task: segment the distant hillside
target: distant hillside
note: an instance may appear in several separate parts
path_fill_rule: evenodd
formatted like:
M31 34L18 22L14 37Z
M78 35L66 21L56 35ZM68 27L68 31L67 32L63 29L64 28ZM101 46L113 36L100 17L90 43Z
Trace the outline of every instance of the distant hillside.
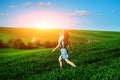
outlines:
M59 35L60 30L54 29L42 29L26 28L8 28L0 27L0 40L1 40L5 43L7 43L8 39L12 38L19 37L25 42L31 41L32 39L32 38L36 37L40 38L41 43L42 42L49 41L53 41L51 42L57 41L57 39ZM99 41L115 39L119 38L120 32L116 32L104 31L96 31L80 30L66 30L69 32L70 36L70 40L73 41L77 42L83 40L89 40L87 39L94 40L99 40Z

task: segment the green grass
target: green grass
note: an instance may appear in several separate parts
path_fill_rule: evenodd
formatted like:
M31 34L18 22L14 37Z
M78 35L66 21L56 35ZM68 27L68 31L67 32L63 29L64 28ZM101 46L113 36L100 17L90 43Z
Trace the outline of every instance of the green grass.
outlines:
M4 49L0 50L0 76L1 80L14 80L12 79L21 80L63 80L118 80L120 79L119 74L120 76L120 68L119 70L120 64L120 48L119 43L120 45L120 40L114 40L112 41L101 42L89 44L77 46L74 46L73 48L76 53L74 54L70 54L69 52L70 58L70 60L74 62L77 66L76 68L71 67L70 65L66 64L64 60L63 61L63 65L64 69L62 70L59 69L58 59L59 53L60 55L59 50L54 54L52 53L51 52L52 49L45 49L27 50L20 50L8 49Z
M77 30L68 30L70 34L70 40L74 42L78 42L82 40L98 40L98 42L96 42L89 44L81 44L78 46L74 46L72 47L75 53L76 54L73 54L69 53L70 60L74 62L77 66L78 67L74 68L69 65L63 60L63 70L60 70L59 65L58 58L60 54L59 50L57 50L55 54L51 52L52 48L46 49L41 49L25 50L21 50L17 49L9 48L0 49L0 80L120 80L120 76L119 78L120 72L120 45L119 47L120 41L120 37L119 39L120 32L104 31L97 31ZM20 37L26 42L30 41L33 37L40 37L41 42L51 39L51 41L55 41L59 35L59 30L50 30L46 30L44 31L35 29L17 28L0 28L0 40L3 40L5 44L9 38L18 36ZM49 36L52 35L54 36Z
M60 30L55 29L43 30L39 29L27 28L6 28L0 27L0 40L1 40L5 43L9 42L8 41L8 39L12 38L19 37L26 43L32 40L33 37L37 37L40 38L40 41L43 42L50 40L48 41L52 42L57 41L57 39L59 35ZM82 40L90 40L88 39L93 40L104 41L108 40L119 39L120 32L104 31L97 31L81 30L66 30L69 32L70 36L70 40L73 42L79 41L78 42Z

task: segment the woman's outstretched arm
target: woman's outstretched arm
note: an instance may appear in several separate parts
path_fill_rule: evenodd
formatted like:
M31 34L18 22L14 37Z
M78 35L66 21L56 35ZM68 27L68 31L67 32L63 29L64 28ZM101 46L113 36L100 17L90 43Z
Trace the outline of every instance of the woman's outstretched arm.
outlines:
M58 48L60 47L60 42L58 42L58 45L51 51L53 52Z

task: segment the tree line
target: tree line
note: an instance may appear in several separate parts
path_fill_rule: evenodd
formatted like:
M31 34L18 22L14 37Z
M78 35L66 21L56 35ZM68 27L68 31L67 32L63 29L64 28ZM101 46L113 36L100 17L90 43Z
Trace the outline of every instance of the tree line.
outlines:
M22 42L24 41L20 38L12 38L8 39L8 43L6 44L5 45L1 39L0 41L0 48L7 48L11 47L17 49L36 49L41 47L46 48L52 48L56 46L57 45L57 41L55 42L46 41L43 43L41 43L39 38L34 37L32 40L32 41L27 42L27 44L24 43L26 42ZM99 40L92 40L86 39L88 40L82 40L75 42L71 42L71 45L74 46L78 46L82 44L89 44L95 42L99 42Z
M20 38L11 38L9 39L8 40L7 44L4 44L2 40L0 40L0 48L7 48L11 47L17 49L34 49L42 47L47 48L52 48L56 46L57 45L57 41L55 42L46 41L43 43L42 44L38 38L33 38L33 40L28 42L27 43L26 45L24 41L23 43L23 40Z

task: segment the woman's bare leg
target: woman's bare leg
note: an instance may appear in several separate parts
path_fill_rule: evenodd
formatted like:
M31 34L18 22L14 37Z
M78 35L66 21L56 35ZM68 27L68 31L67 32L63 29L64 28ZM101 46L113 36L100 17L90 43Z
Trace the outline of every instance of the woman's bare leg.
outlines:
M62 68L62 60L61 55L59 58L60 68Z
M76 65L68 59L65 59L66 63L70 64L71 66L76 67Z

